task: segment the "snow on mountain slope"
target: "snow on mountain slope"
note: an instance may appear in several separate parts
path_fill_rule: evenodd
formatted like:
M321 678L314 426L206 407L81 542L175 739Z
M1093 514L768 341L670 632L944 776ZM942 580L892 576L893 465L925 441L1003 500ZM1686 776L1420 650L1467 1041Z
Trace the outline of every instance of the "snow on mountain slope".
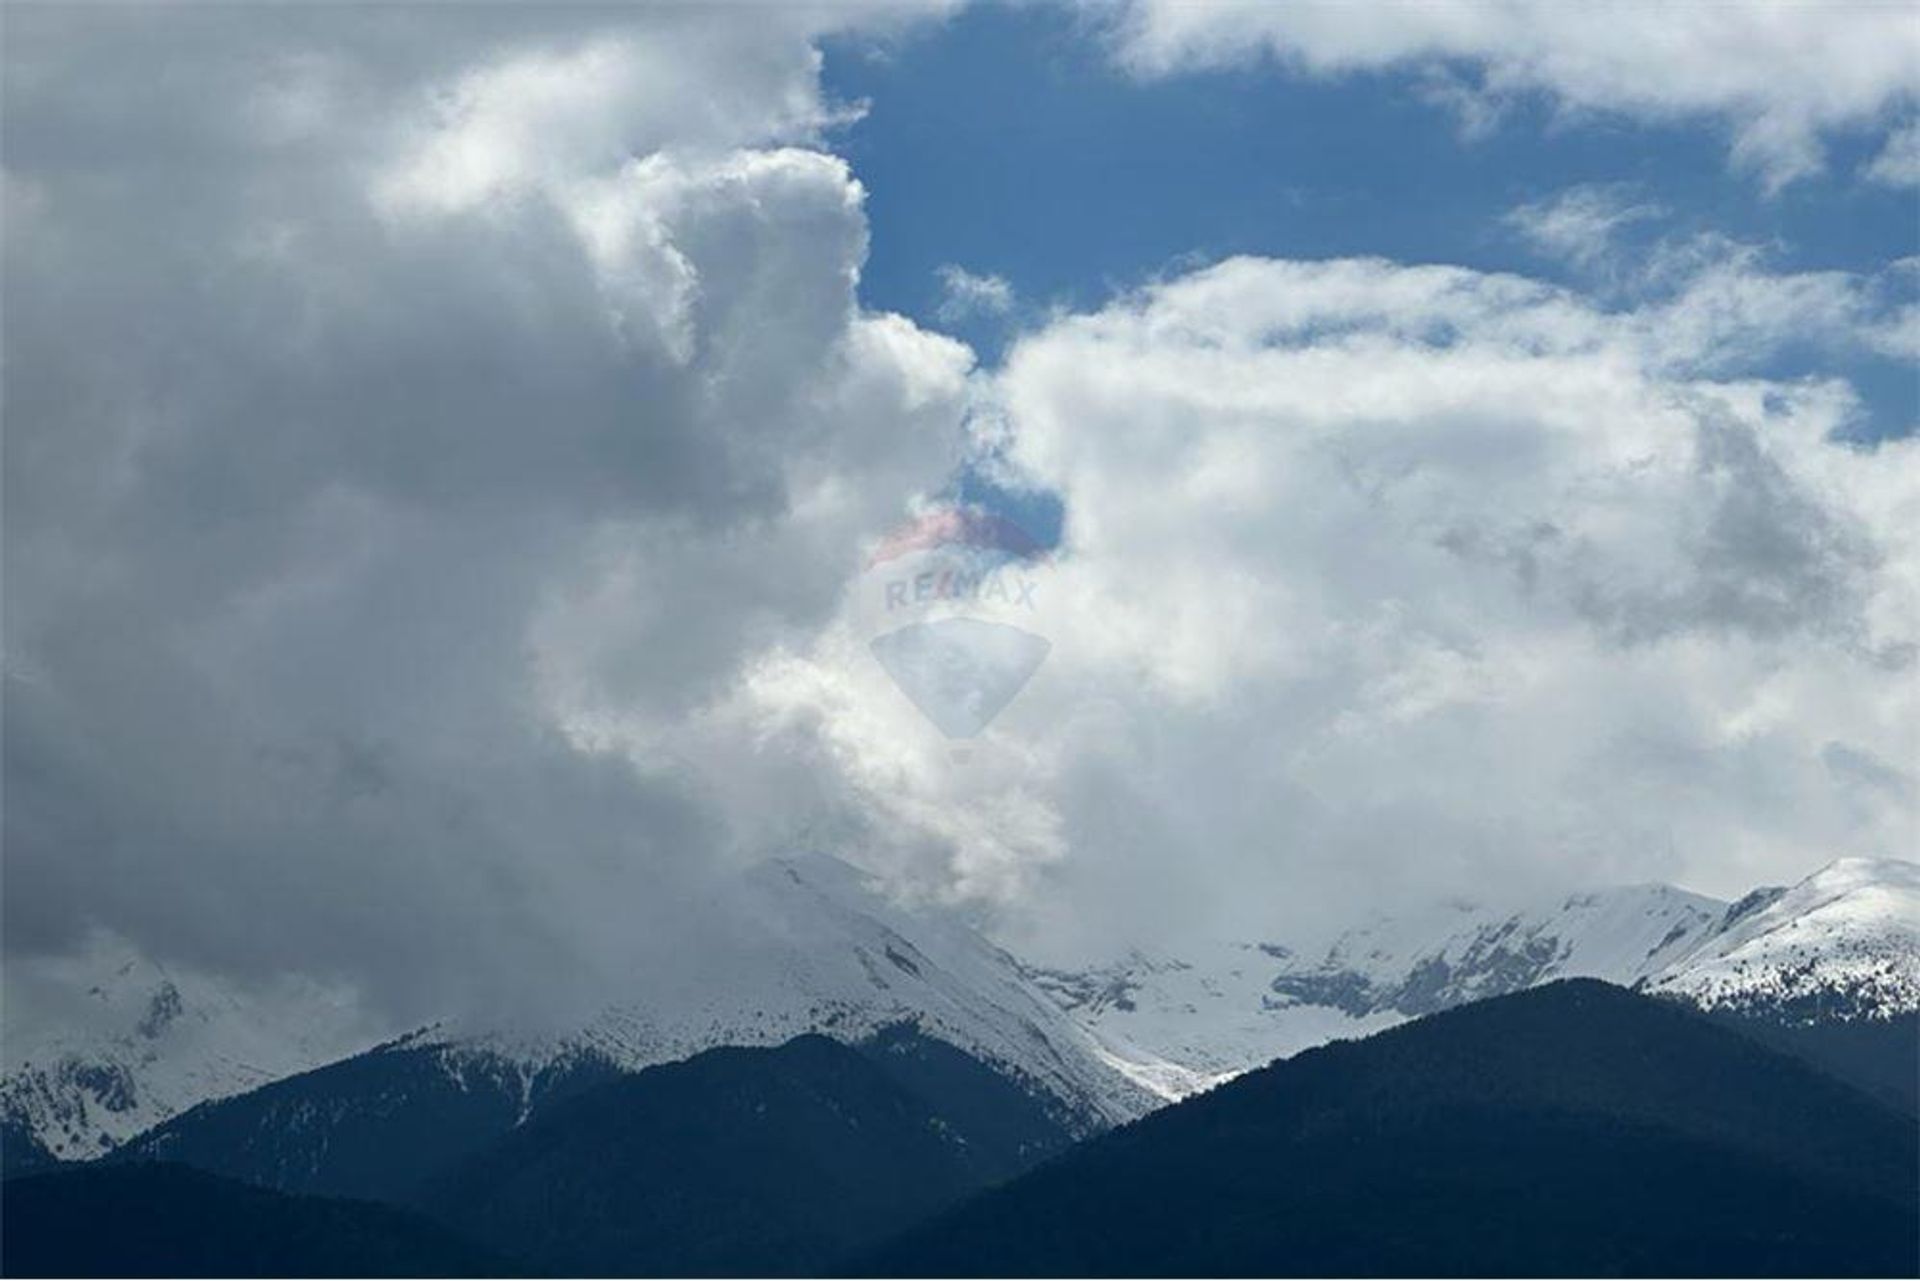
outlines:
M1453 904L1428 914L1370 924L1343 935L1316 965L1288 967L1276 980L1273 991L1283 1000L1333 1006L1355 1016L1389 1011L1412 1017L1567 977L1591 977L1630 987L1687 955L1713 932L1727 909L1723 902L1663 885L1638 885L1572 894L1511 911Z
M779 859L751 870L712 907L713 945L635 976L623 1001L587 1018L534 1031L474 1017L451 1019L402 1035L348 1036L344 1008L336 1019L315 992L288 993L279 1004L250 1001L215 983L172 975L136 959L75 965L86 981L86 1024L51 1036L17 1035L9 1010L6 1077L0 1081L0 1115L65 1160L92 1157L198 1103L229 1096L370 1048L377 1042L430 1050L444 1075L457 1085L519 1092L525 1112L554 1071L590 1061L627 1071L678 1060L721 1045L774 1045L811 1030L853 1041L900 1022L957 1046L1057 1101L1069 1126L1086 1132L1142 1115L1159 1101L1115 1065L1089 1034L1029 983L1014 960L957 919L895 906L862 873L828 856Z
M1428 1012L1565 977L1594 977L1698 1002L1821 1020L1920 1009L1920 867L1899 861L1841 860L1789 889L1760 890L1732 905L1657 884L1581 893L1515 908L1455 905L1350 929L1326 948L1297 952L1276 943L1210 943L1171 957L1133 953L1110 965L1074 971L1024 966L952 916L895 905L860 871L825 855L775 860L749 872L714 918L731 932L695 957L636 976L620 1004L556 1030L519 1031L471 1019L409 1033L403 1043L432 1049L447 1079L518 1087L527 1108L554 1069L587 1059L630 1071L724 1045L774 1045L811 1030L855 1040L890 1024L911 1023L1046 1092L1085 1130L1127 1120L1253 1067L1333 1039L1359 1037ZM337 1059L385 1038L358 1026L347 1004L317 989L256 997L123 958L106 965L73 972L86 1019L51 1036L27 1033L10 989L0 1115L64 1158L90 1157L189 1106Z
M1164 1101L1178 1100L1252 1068L1333 1039L1360 1037L1402 1020L1397 1014L1352 1014L1334 1007L1280 1001L1272 989L1288 953L1274 945L1219 943L1186 950L1179 959L1154 958L1135 951L1118 963L1086 971L1030 969L1028 975L1099 1042L1109 1062Z
M1853 858L1837 860L1792 887L1757 891L1729 909L1720 928L1704 944L1646 983L1648 991L1683 997L1704 1008L1769 1014L1793 1021L1883 1019L1920 1009L1920 865L1899 860Z
M1630 986L1689 952L1711 933L1726 910L1723 903L1666 886L1646 885L1570 895L1516 910L1454 904L1420 915L1373 922L1342 934L1327 950L1303 956L1275 943L1223 943L1195 949L1175 959L1131 955L1117 964L1076 972L1037 969L1030 973L1064 1010L1081 1022L1130 1076L1165 1099L1177 1099L1251 1068L1334 1039L1361 1037L1416 1016L1564 977L1594 977Z
M726 904L726 917L736 932L695 967L635 976L635 997L603 1012L578 1030L532 1037L447 1026L431 1034L449 1049L449 1062L494 1056L530 1065L586 1053L628 1070L680 1059L719 1045L774 1045L811 1030L853 1041L893 1024L912 1023L926 1035L952 1044L1062 1102L1079 1129L1089 1130L1138 1117L1158 1101L1114 1066L1089 1034L1030 983L1014 959L952 916L904 908L889 901L865 873L827 855L774 859L750 871Z
M227 1096L365 1048L374 1041L346 996L308 983L281 983L269 991L245 992L207 977L164 969L108 943L98 943L70 966L36 975L37 991L9 990L0 1094L0 1119L35 1138L53 1156L67 1160L91 1158L196 1102ZM37 1008L58 1010L58 1022L36 1018Z
M1300 954L1274 943L1213 944L1169 958L1131 954L1118 963L1080 971L1030 970L1033 980L1098 1040L1111 1059L1138 1082L1167 1100L1181 1098L1230 1076L1332 1039L1364 1036L1409 1018L1567 977L1590 977L1691 1001L1705 1008L1730 1008L1807 1022L1887 1017L1920 1009L1920 865L1896 860L1842 859L1790 888L1762 888L1731 904L1661 884L1577 893L1511 909L1455 903L1407 916L1376 920L1341 934L1329 948Z

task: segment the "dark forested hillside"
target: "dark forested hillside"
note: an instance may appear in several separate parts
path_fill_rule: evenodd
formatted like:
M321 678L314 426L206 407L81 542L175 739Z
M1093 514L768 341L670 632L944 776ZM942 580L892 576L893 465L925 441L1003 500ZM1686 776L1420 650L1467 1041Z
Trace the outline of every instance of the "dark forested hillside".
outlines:
M720 1049L595 1088L496 1142L439 1187L432 1202L449 1223L556 1272L628 1275L787 1275L813 1273L998 1180L1010 1177L1067 1145L1070 1136L1037 1095L950 1046L899 1028L859 1047L809 1035L775 1048Z
M130 1142L111 1159L173 1161L281 1191L413 1203L423 1183L555 1100L617 1076L617 1070L592 1058L568 1061L526 1076L517 1064L472 1054L452 1055L442 1047L384 1047L235 1096L200 1105Z
M373 1203L280 1194L166 1162L129 1165L96 1164L8 1180L0 1189L0 1270L10 1276L290 1276L488 1276L517 1272L520 1265L468 1244L420 1215Z
M1911 1119L1842 1084L1691 1013L1593 981L1570 981L1452 1011L1364 1040L1306 1052L1093 1142L908 1234L860 1265L871 1274L941 1275L1660 1274L1913 1274L1920 1256L1915 1167L1920 1148Z
M1894 1274L1920 1271L1920 1141L1911 1115L1682 1006L1581 979L1463 1007L1362 1040L1309 1051L1076 1147L1056 1104L1003 1071L905 1026L853 1045L810 1034L776 1047L723 1048L638 1073L554 1082L541 1094L402 1050L371 1055L191 1113L135 1146L138 1153L182 1153L291 1184L350 1179L424 1211L277 1193L167 1164L114 1162L8 1181L5 1192L8 1272L270 1275L512 1271L622 1275L877 1275Z
M25 1125L11 1118L0 1117L0 1178L10 1178L18 1175L56 1169L60 1163Z
M1885 1016L1847 1019L1796 1019L1768 1011L1713 1010L1708 1016L1761 1042L1854 1085L1877 1098L1909 1114L1920 1114L1920 1014L1899 1011Z

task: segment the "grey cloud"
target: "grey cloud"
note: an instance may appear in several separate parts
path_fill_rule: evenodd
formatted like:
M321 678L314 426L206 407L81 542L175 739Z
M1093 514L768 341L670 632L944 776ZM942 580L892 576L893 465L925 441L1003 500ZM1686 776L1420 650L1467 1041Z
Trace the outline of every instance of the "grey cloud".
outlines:
M1735 632L1765 639L1803 631L1844 640L1858 638L1858 621L1881 558L1870 535L1850 521L1846 513L1818 500L1766 453L1755 427L1704 407L1693 428L1694 465L1685 518L1673 532L1680 569L1629 579L1581 546L1567 549L1560 568L1564 587L1580 611L1621 644L1643 644L1698 630Z
M966 349L855 303L867 232L852 174L825 153L812 36L847 17L776 9L206 8L10 12L7 54L6 943L9 972L106 928L139 950L226 974L297 972L354 985L395 1017L593 997L701 932L689 911L713 869L770 849L818 843L1044 943L1088 948L1196 928L1273 935L1372 906L1514 882L1677 877L1722 890L1911 828L1911 795L1844 781L1901 750L1894 714L1911 702L1910 564L1893 532L1910 503L1910 446L1858 454L1828 439L1849 405L1835 383L1768 384L1741 361L1792 335L1874 319L1847 277L1779 277L1738 254L1678 268L1674 293L1620 310L1522 278L1375 261L1220 263L1021 336L1002 368L972 375ZM883 677L846 591L867 543L949 473L970 406L1005 469L1063 498L1067 538L1040 585L1050 658L963 763Z
M1859 786L1910 801L1915 790L1915 782L1911 774L1894 767L1870 753L1836 741L1825 745L1821 752L1821 760L1835 775Z
M349 982L393 1017L429 1017L480 1001L527 1008L594 996L690 932L685 906L739 849L741 824L685 766L585 741L562 693L586 691L627 716L673 719L723 697L756 653L831 613L846 565L917 489L940 482L952 456L963 348L858 309L851 291L866 245L858 190L840 162L802 147L825 119L811 37L836 15L490 8L468 10L340 8L24 11L10 17L7 56L6 943L10 967L107 929L145 953L239 975L301 972ZM454 144L495 177L449 204L395 205L398 180L448 184L434 148ZM640 246L621 259L592 237L612 230ZM685 288L669 291L635 265L670 267ZM716 769L752 742L718 739Z

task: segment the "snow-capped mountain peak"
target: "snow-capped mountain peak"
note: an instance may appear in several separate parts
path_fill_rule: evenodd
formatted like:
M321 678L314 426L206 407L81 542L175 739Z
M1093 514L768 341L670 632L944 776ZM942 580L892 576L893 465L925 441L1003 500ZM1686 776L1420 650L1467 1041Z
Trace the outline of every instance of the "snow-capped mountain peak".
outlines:
M0 1119L60 1159L91 1158L197 1102L233 1095L296 1071L366 1048L374 1042L346 993L292 979L252 992L192 971L164 968L108 940L98 940L71 965L39 971L33 989L9 989L4 1078L0 1078Z
M1012 958L953 916L899 906L859 869L825 855L801 855L759 864L730 887L710 915L716 935L698 956L667 957L633 977L627 997L567 1026L530 1028L471 1015L442 1020L398 1037L330 1038L309 993L268 1008L210 982L178 983L145 962L112 966L108 998L115 1016L31 1045L9 1045L8 1075L0 1088L0 1116L63 1159L91 1157L199 1102L222 1098L385 1042L391 1047L428 1049L451 1080L484 1080L497 1089L518 1081L528 1099L549 1069L586 1059L624 1071L680 1060L716 1046L776 1045L811 1031L853 1041L900 1023L951 1043L1058 1101L1068 1125L1090 1131L1141 1115L1157 1102L1079 1026L1031 983Z
M1032 977L1142 1083L1169 1099L1330 1039L1363 1036L1413 1017L1563 978L1590 977L1688 1001L1705 1008L1728 1008L1805 1021L1887 1018L1920 1010L1920 865L1896 860L1854 859L1833 862L1794 886L1761 888L1731 903L1660 884L1634 885L1569 894L1504 908L1454 901L1414 915L1378 919L1340 934L1327 948L1300 952L1274 943L1206 944L1170 957L1130 953L1116 963L1081 971L1034 970Z
M1593 977L1630 987L1686 955L1714 930L1726 905L1667 885L1650 884L1575 893L1513 908L1455 904L1436 912L1374 923L1342 935L1316 964L1289 964L1275 977L1274 992L1281 1001L1331 1005L1355 1016L1389 1012L1410 1017L1568 977Z
M808 1031L857 1040L894 1024L911 1023L925 1035L951 1043L1061 1101L1080 1123L1093 1128L1139 1116L1155 1102L1102 1055L1090 1036L1031 983L1013 958L953 916L894 904L865 872L831 856L810 854L774 859L749 870L727 898L723 919L734 934L695 967L634 976L634 996L606 1009L576 1030L529 1039L449 1028L441 1039L454 1051L497 1054L532 1062L586 1052L627 1071L681 1059L719 1045L776 1045Z
M1790 888L1757 891L1729 909L1714 936L1646 983L1648 991L1685 998L1705 1008L1764 1013L1793 1021L1883 1019L1920 1009L1920 865L1893 859L1845 858L1832 862Z
M776 859L751 870L725 894L711 946L634 975L621 1001L562 1026L535 1031L468 1016L415 1030L393 1044L428 1049L449 1079L520 1087L528 1106L552 1069L585 1060L631 1071L725 1045L776 1045L808 1031L854 1040L903 1022L960 1048L1053 1098L1085 1130L1129 1119L1249 1069L1332 1039L1362 1036L1439 1009L1567 977L1593 977L1698 1004L1800 1021L1886 1019L1920 1010L1920 866L1895 860L1841 859L1791 887L1759 889L1731 904L1662 885L1617 886L1501 908L1459 903L1359 926L1312 950L1269 941L1211 941L1168 956L1131 951L1113 963L1074 971L1025 966L951 914L899 905L860 869L823 855ZM200 1101L225 1097L391 1040L393 1028L371 1036L339 995L318 989L242 990L103 952L83 958L25 1004L82 1012L61 1025L25 1018L10 986L0 1120L64 1158L90 1157Z
M1306 953L1272 942L1217 942L1154 958L1134 951L1116 963L1083 971L1032 970L1035 981L1096 1036L1112 1058L1162 1098L1177 1099L1225 1078L1332 1039L1363 1036L1422 1014L1564 977L1594 977L1629 986L1687 953L1716 928L1725 904L1661 884L1574 893L1515 908L1452 902L1412 916L1379 919L1339 935L1329 947Z

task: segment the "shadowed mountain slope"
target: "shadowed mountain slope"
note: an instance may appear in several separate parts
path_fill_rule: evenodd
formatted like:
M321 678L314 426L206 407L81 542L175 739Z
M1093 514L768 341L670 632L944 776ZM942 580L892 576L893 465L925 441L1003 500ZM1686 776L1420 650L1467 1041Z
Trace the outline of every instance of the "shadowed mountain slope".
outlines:
M94 1165L8 1180L0 1192L0 1270L11 1276L489 1276L515 1272L517 1266L464 1241L417 1214L374 1203L285 1195L169 1163Z
M873 1275L1730 1274L1913 1274L1920 1252L1915 1168L1920 1149L1911 1120L1830 1078L1688 1011L1591 980L1573 980L1452 1010L1363 1040L1311 1050L1110 1134L910 1232L860 1265Z
M859 1046L807 1035L775 1048L722 1048L588 1091L506 1136L442 1183L431 1200L443 1218L463 1231L557 1273L633 1275L793 1275L815 1273L984 1187L1018 1174L1072 1142L1047 1103L953 1047L905 1029L892 1029Z

